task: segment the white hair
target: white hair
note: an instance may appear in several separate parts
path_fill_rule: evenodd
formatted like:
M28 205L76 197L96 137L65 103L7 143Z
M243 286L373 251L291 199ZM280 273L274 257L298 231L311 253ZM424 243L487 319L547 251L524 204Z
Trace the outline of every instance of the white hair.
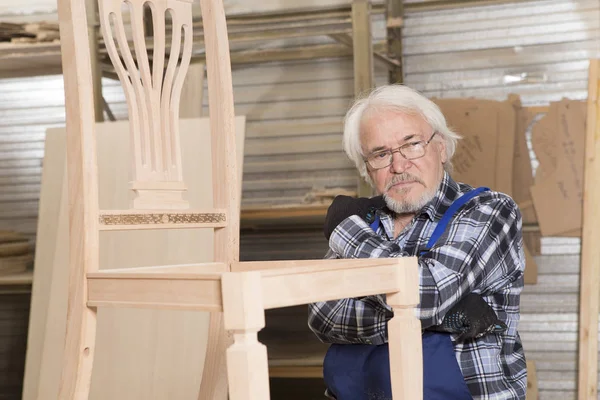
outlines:
M451 172L452 168L451 159L455 152L457 142L461 137L448 127L446 120L439 107L433 102L415 90L401 84L392 84L377 87L366 97L358 99L347 112L344 121L343 147L350 160L354 162L361 176L373 187L373 182L368 174L360 140L361 124L366 111L383 110L394 110L404 113L420 115L445 142L447 161L444 165L446 171Z

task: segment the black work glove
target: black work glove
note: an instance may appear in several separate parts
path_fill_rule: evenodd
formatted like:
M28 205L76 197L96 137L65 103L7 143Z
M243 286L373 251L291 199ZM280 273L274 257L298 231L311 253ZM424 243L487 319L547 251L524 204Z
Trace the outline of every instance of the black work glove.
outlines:
M324 225L324 235L328 241L331 234L336 227L345 219L353 215L357 215L363 219L369 224L374 221L375 215L375 211L386 206L383 196L379 196L371 198L358 198L342 195L338 195L334 199L328 209Z
M504 332L507 328L505 323L498 319L496 314L492 308L487 304L479 294L474 293L470 293L451 309L444 318L442 324L426 329L439 332L460 333L456 341L465 341L480 337L493 332Z

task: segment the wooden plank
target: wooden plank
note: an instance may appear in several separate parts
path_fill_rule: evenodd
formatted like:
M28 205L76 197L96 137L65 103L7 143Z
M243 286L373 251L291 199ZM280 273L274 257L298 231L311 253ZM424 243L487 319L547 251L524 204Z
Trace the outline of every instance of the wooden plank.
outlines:
M252 271L261 271L262 276L270 277L291 275L301 273L309 273L317 271L323 272L328 271L338 271L342 269L348 269L365 268L377 266L399 266L398 259L391 259L379 260L375 262L373 260L357 259L350 260L346 259L339 259L329 260L317 259L315 260L300 260L268 261L236 262L231 265L231 270L235 272Z
M221 274L189 274L180 279L176 273L164 277L159 274L149 278L144 278L146 274L138 273L136 274L118 274L104 277L100 274L88 279L88 306L95 307L112 307L145 308L167 310L192 310L208 312L222 312L221 283ZM125 275L122 277L114 277L117 275Z
M236 139L234 120L235 116L230 51L227 26L222 0L200 0L204 30L209 111L210 118L212 177L211 181L213 201L213 207L225 209L229 220L226 227L214 231L213 252L214 260L229 265L239 259L239 228L241 197L241 172L243 168L243 159L244 149ZM198 396L199 400L227 400L228 394L227 373L231 371L226 364L226 349L231 343L231 337L225 333L223 313L211 313L209 324L205 364L202 373L202 383ZM230 387L231 394L236 392Z
M269 365L269 377L272 378L323 378L323 366L273 366Z
M600 309L600 252L598 252L598 243L600 239L600 209L597 205L600 200L600 186L597 181L600 171L600 105L599 101L600 81L600 59L590 60L588 89L584 179L583 214L583 222L581 254L579 327L578 394L578 400L596 400L598 395L598 316Z
M59 0L58 5L61 45L61 55L65 93L66 131L67 193L69 225L69 234L66 239L69 243L68 270L68 279L66 290L68 292L66 330L62 354L58 360L61 365L58 398L72 398L79 394L89 394L95 350L96 322L96 310L85 307L87 286L84 276L88 272L98 271L99 265L98 198L98 173L96 156L96 143L94 89L91 61L89 51L87 16L84 1ZM100 94L100 88L96 86L96 94Z
M241 227L244 229L249 229L268 226L276 226L285 224L289 225L296 226L300 223L305 224L309 223L318 224L322 224L324 220L327 211L328 205L318 205L314 206L306 205L296 205L292 207L246 207L242 209L241 216Z
M524 275L524 284L536 284L538 281L538 268L537 263L534 257L533 257L526 244L524 244L523 248L525 255L526 265Z
M384 293L392 293L406 289L407 282L411 282L407 277L417 269L416 257L398 259L397 265L390 265L389 261L379 260L370 260L372 266L361 268L352 268L342 267L344 270L330 270L319 267L301 267L286 271L273 270L273 273L263 272L262 284L263 301L265 309L270 309L350 297L366 296ZM332 287L331 282L339 280L340 284Z
M398 65L389 71L389 83L404 83L402 33L404 13L404 9L405 5L403 0L385 0L385 6L386 32L387 54L388 58L397 61Z
M527 381L526 400L539 400L538 381L537 374L536 365L535 361L528 360L526 363L527 369Z
M89 279L131 279L135 278L154 279L200 279L202 278L215 279L215 275L224 272L228 270L228 266L223 263L216 263L185 264L160 266L154 266L130 268L113 268L92 273L87 275Z
M352 3L352 27L354 75L354 95L359 96L372 89L374 85L373 51L371 27L371 5L369 0L354 0Z
M354 98L361 98L375 86L374 79L373 52L373 48L371 26L371 7L370 0L354 0L352 4L353 40L354 85ZM373 194L373 188L361 177L357 175L357 192L359 197L371 197Z

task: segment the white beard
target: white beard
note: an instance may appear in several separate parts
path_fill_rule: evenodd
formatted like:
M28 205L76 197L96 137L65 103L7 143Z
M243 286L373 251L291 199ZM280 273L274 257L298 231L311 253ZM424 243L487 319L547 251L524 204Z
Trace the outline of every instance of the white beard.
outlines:
M398 200L392 197L388 194L389 188L387 188L383 196L388 208L398 214L409 214L418 212L420 210L435 197L437 190L435 186L424 191L419 198L414 201ZM388 184L388 187L393 185L394 183L402 181L415 180L420 183L424 184L422 181L408 174L404 174L398 176ZM400 190L396 189L396 193L403 194L408 193L410 189L402 189Z
M383 195L385 201L388 208L398 214L406 214L415 213L422 209L422 208L434 198L436 192L428 190L423 193L416 201L397 200L389 196L387 193Z

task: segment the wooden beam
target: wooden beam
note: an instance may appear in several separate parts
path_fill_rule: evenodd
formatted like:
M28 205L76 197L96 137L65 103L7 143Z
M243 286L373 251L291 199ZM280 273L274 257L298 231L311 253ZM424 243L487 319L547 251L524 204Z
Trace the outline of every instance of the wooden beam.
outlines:
M294 266L290 268L278 267L280 265L286 266L286 262L264 262L265 270L261 271L261 282L263 302L265 309L279 308L310 303L318 301L325 301L343 298L351 296L356 297L385 293L401 296L401 303L408 305L418 296L416 288L411 291L413 280L417 280L417 257L405 257L393 259L346 260L331 267L329 265L331 260L311 260L293 261ZM331 281L339 281L339 284L332 286ZM270 269L269 264L276 266ZM404 289L407 292L397 292Z
M96 122L100 122L104 121L104 100L102 94L102 77L99 54L100 47L99 44L102 35L98 35L99 20L98 19L98 0L86 0L86 6L88 29L88 35L90 46L90 61L92 70L93 92L94 98L95 118Z
M404 13L404 7L403 0L386 0L386 9L385 14L387 42L387 56L391 59L397 61L399 65L389 72L389 83L403 83L403 78L402 57L403 53L402 42L402 32Z
M538 400L539 396L538 385L537 373L535 361L528 360L526 363L527 371L527 379L526 400Z
M382 53L373 50L373 55L374 59L381 61L388 69L392 69L397 67L401 64L397 60L393 60L388 57ZM351 36L347 34L333 34L329 36L340 43L344 44L350 47L354 46L353 45L353 40Z
M221 274L215 274L212 278L208 274L187 279L171 277L162 277L162 274L157 274L156 278L152 277L148 278L134 277L130 278L112 277L108 278L96 277L88 279L88 307L115 307L165 309L176 310L192 310L218 312L222 312L221 287Z
M329 204L322 205L299 205L291 207L250 207L242 208L241 213L241 225L242 229L260 229L274 226L278 228L283 225L294 226L297 230L300 223L303 226L311 225L322 226Z
M578 400L597 400L598 384L598 317L600 302L600 253L597 248L600 237L600 209L597 205L600 200L600 186L597 181L600 174L600 105L598 99L600 88L600 60L596 59L590 61L589 70L586 135L584 177L583 212L583 219L581 257L579 327Z
M316 378L323 379L323 366L299 366L295 365L285 366L273 366L269 365L269 378Z
M373 52L370 15L371 5L369 0L354 0L352 4L352 28L354 75L354 90L355 96L360 96L365 92L371 90L374 86Z
M353 48L354 82L354 93L356 98L361 97L374 87L373 49L371 27L371 5L370 0L354 0L352 4ZM369 184L361 177L357 175L357 192L360 197L372 197L373 191Z

